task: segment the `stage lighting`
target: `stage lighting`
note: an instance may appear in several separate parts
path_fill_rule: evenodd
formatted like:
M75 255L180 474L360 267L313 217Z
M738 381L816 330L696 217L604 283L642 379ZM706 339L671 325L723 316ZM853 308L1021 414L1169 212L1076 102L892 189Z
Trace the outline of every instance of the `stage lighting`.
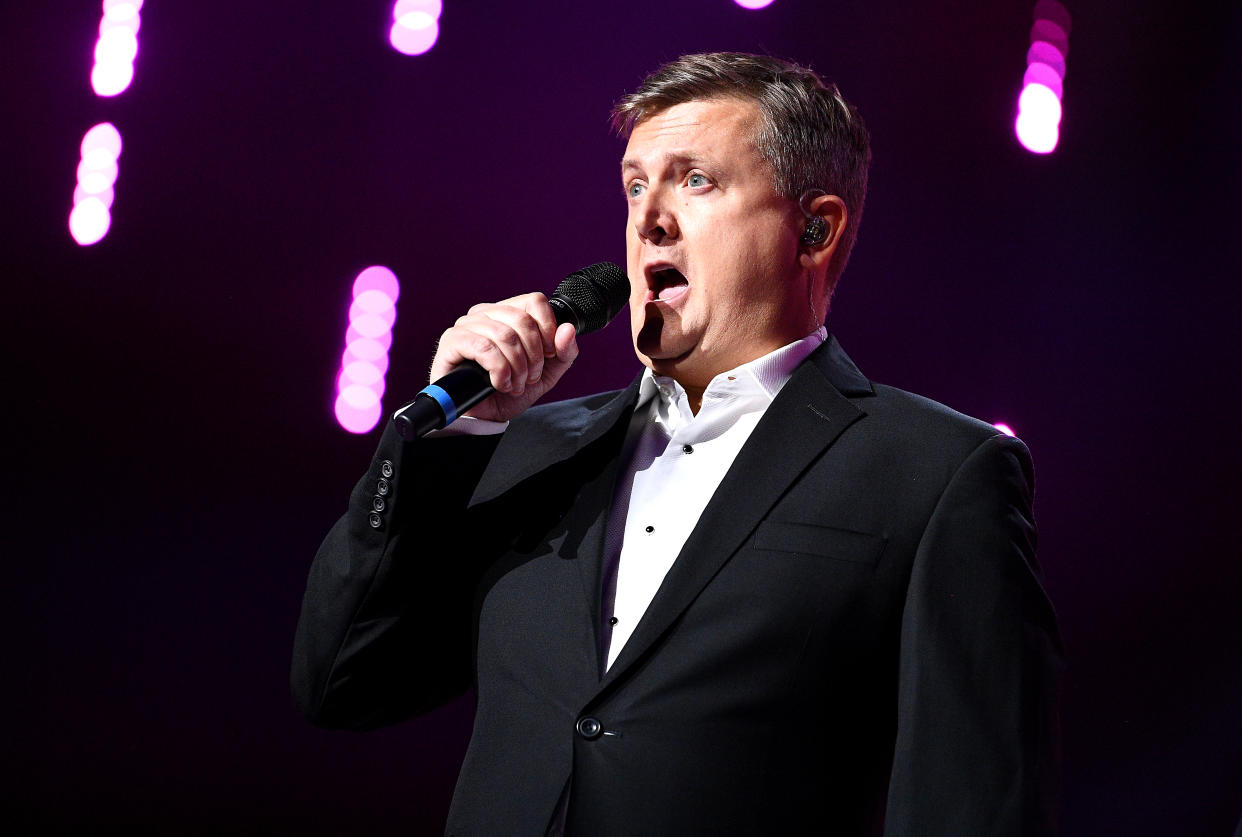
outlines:
M418 55L429 51L439 37L439 20L442 10L442 0L399 0L393 7L392 15L393 21L389 35L390 42L394 49L406 55Z
M122 148L122 138L118 130L110 123L105 122L93 126L84 136L80 148L81 155L84 159L89 155L99 150L103 150L115 159L120 155Z
M381 400L386 386L384 377L388 368L388 353L392 340L391 330L396 318L396 301L399 296L399 282L390 269L380 266L371 266L360 272L353 282L349 319L336 387L335 415L342 428L353 433L367 433L377 425L382 414Z
M1055 0L1039 0L1034 7L1034 20L1030 33L1030 44L1027 54L1027 66L1018 103L1018 115L1015 121L1015 133L1020 143L1030 152L1044 154L1052 152L1057 146L1063 109L1064 81L1069 48L1070 16L1064 6Z
M121 134L111 123L99 123L86 132L80 145L81 156L77 169L77 183L73 195L73 207L68 221L70 234L78 244L85 246L97 243L108 233L111 221L110 211L114 200L114 188L119 172L118 160L122 145Z
M110 227L111 219L109 208L98 198L91 196L79 201L73 208L70 214L68 224L71 235L78 244L84 246L95 244L105 237Z
M141 0L104 0L98 38L94 51L94 62L90 75L91 85L98 96L105 97L116 96L128 89L134 77L133 63L138 51L137 34L141 25L139 11L142 5Z
M1040 120L1030 114L1020 113L1015 122L1015 133L1023 147L1034 153L1044 154L1051 153L1057 146L1059 139L1059 128L1057 123Z
M1003 422L997 422L992 425L1005 435L1016 438L1016 434L1010 426Z
M774 0L735 0L736 4L744 8L754 10L761 9L770 5Z
M1044 124L1060 124L1062 111L1060 100L1052 89L1042 84L1036 83L1028 83L1023 89L1019 99L1019 111L1031 119Z
M352 292L355 299L361 296L369 290L378 290L395 303L399 296L400 289L398 279L392 271L382 266L373 266L365 269L359 273L354 282Z

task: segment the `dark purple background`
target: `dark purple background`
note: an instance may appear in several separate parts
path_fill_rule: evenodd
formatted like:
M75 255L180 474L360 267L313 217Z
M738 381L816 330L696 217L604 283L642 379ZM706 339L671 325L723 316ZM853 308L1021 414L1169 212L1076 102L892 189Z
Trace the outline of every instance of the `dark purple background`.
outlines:
M601 258L624 262L617 140L606 129L607 106L659 62L689 51L761 50L811 63L858 103L874 134L875 161L865 224L828 324L869 376L1016 427L1036 457L1043 562L1068 649L1063 822L1067 835L1228 834L1242 806L1242 636L1235 613L1242 587L1239 546L1239 248L1241 16L1194 3L1075 4L1061 147L1048 158L1021 151L1011 132L1033 2L776 1L766 12L746 12L726 0L504 3L445 0L441 40L425 57L401 57L385 43L391 2L150 3L144 9L136 83L117 100L96 100L87 81L99 3L15 3L5 12L3 329L7 340L4 525L8 636L5 794L23 831L259 832L422 834L439 830L471 722L466 700L394 729L363 735L321 732L297 717L286 687L291 640L307 565L375 443L339 430L329 411L352 277L366 264L388 264L403 280L386 408L420 388L436 335L472 302L553 286L565 273ZM107 118L125 135L111 234L93 248L74 246L65 227L82 132ZM624 385L636 371L623 322L583 341L583 356L560 395Z

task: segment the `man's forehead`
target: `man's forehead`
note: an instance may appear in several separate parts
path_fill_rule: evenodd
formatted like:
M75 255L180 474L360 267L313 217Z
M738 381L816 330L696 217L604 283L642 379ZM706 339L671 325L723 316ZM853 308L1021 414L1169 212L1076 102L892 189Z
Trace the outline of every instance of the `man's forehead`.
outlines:
M644 118L633 127L621 165L623 169L639 167L651 157L670 162L698 162L724 154L731 155L738 153L735 141L742 140L753 151L754 124L758 115L755 102L731 98L698 100L677 104Z

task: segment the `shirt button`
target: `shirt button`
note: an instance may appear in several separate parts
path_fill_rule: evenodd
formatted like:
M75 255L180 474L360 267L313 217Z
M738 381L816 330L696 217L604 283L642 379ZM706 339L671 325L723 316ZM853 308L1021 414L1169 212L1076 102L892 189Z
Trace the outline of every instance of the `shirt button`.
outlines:
M618 622L619 621L617 617L613 616L609 618L608 623L615 626Z
M650 533L654 532L654 526L649 525L645 527L645 532Z
M593 740L599 737L602 732L602 725L600 721L593 717L587 716L578 720L576 727L578 733L584 738L588 740Z
M694 452L693 446L689 444L685 444L682 448L683 453L690 454Z
M391 460L384 460L381 464L380 469L382 476L388 478L392 478L394 471L394 467Z

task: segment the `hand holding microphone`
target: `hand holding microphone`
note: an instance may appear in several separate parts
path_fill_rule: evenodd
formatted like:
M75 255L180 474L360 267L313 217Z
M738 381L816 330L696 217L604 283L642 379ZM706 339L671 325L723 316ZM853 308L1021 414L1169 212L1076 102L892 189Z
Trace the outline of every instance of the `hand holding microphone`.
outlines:
M549 298L537 292L474 306L442 335L431 369L432 384L394 414L394 421L401 436L409 441L446 425L468 410L473 417L502 421L516 417L554 387L578 355L576 335L600 329L626 305L629 288L625 271L610 263L595 264L568 276Z

